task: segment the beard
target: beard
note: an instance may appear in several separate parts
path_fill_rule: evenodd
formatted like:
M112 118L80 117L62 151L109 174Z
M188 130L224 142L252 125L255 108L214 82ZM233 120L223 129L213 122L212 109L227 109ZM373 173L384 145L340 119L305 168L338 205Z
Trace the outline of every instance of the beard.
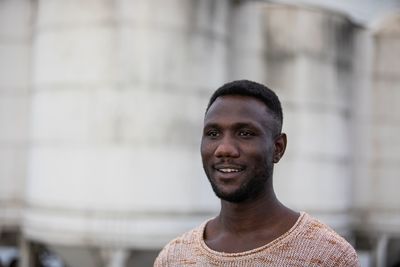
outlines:
M255 199L265 190L267 181L272 179L273 169L273 162L266 162L261 166L260 170L252 175L248 180L243 182L238 189L232 192L223 192L212 178L210 174L206 170L206 174L209 181L216 196L221 199L233 203L240 203L249 200Z

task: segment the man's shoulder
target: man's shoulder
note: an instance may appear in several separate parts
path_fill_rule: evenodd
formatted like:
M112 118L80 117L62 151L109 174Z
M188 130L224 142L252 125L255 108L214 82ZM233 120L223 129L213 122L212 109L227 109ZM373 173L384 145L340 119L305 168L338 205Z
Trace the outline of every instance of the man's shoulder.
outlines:
M357 266L358 258L356 252L350 243L331 228L317 219L305 213L304 223L299 228L298 234L296 238L297 242L301 243L303 248L307 247L308 252L312 253L315 258L329 258L330 262L334 261L338 264L335 266L346 266L345 263L349 266Z
M183 264L186 260L184 259L190 260L196 248L199 244L204 227L206 223L205 221L204 223L197 227L193 229L188 231L172 240L166 244L159 254L154 264L155 267L162 266L167 266L166 263L170 263L172 262L179 261Z
M351 246L346 240L330 227L324 223L313 217L305 213L305 222L301 230L301 235L309 240L313 240L317 242L326 242L331 245L346 246L344 247Z
M194 228L173 239L169 242L167 244L165 247L174 247L189 246L195 244L196 241L200 231L201 226L197 226L199 227Z

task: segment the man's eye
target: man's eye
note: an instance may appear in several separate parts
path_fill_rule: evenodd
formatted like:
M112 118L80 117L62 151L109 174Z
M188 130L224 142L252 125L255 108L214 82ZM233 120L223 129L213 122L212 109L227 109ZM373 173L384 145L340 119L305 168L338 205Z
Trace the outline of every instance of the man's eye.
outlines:
M247 137L254 136L254 133L250 131L241 131L237 134L239 134L239 136L243 137Z
M218 137L219 136L219 132L215 130L211 130L207 132L206 135L210 137Z

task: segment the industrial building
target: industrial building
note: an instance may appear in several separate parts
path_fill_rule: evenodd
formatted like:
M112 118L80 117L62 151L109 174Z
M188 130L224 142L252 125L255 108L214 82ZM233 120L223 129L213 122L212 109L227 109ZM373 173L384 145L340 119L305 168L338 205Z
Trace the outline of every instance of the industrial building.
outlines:
M354 245L364 267L394 267L400 265L400 61L400 1L327 1L187 0L0 0L0 263L9 267L14 259L23 267L49 266L70 267L116 267L151 266L160 249L171 239L217 214L219 205L202 170L199 148L204 111L210 94L225 82L243 78L261 82L274 89L281 99L284 113L284 130L288 136L288 148L285 156L275 168L274 181L278 197L290 207L307 212L327 223Z

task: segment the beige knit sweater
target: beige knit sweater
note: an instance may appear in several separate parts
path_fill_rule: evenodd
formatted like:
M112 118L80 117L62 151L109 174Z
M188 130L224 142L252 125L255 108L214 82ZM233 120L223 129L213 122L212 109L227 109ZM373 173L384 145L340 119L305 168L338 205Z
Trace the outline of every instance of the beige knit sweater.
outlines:
M356 253L352 246L331 229L302 211L301 215L293 227L287 232L273 241L261 247L248 251L237 253L228 253L218 252L211 249L204 243L203 234L207 222L175 239L165 246L154 263L154 267L201 266L219 266L240 267L245 266L249 267L270 266L294 266L298 267L305 266L360 266Z

